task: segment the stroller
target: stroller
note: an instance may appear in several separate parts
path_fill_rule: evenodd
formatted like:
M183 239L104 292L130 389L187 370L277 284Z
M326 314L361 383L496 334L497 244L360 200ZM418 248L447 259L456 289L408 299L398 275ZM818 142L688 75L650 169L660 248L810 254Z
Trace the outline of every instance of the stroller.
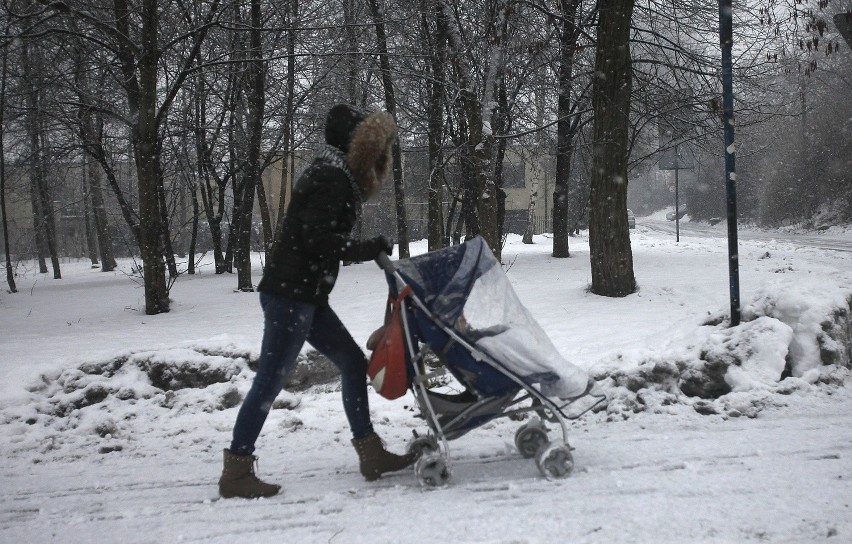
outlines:
M534 458L539 471L549 479L568 477L573 469L572 448L568 445L566 420L576 419L607 399L605 395L594 391L594 382L586 373L563 358L541 328L518 299L499 263L483 239L478 237L461 244L393 263L384 253L376 260L386 273L389 286L389 310L386 320L397 319L405 354L397 364L405 366L406 386L412 390L420 411L431 431L425 436L415 435L407 449L420 455L415 466L416 478L425 487L445 486L451 478L449 442L494 419L531 413L535 416L519 427L515 435L515 444L523 457ZM562 438L550 441L545 421L561 426ZM454 390L439 392L434 385L449 380L459 382ZM391 314L390 308L395 305L398 311Z

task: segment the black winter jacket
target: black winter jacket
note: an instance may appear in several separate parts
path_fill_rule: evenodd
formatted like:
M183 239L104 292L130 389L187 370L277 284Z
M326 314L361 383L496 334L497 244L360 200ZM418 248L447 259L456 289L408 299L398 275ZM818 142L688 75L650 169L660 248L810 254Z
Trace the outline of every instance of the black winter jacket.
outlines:
M326 304L337 278L341 260L363 261L375 258L377 251L374 242L351 240L350 233L361 211L362 193L347 164L346 155L336 148L322 144L313 162L304 172L296 183L286 215L280 223L270 257L257 290L276 293L301 301L322 305Z

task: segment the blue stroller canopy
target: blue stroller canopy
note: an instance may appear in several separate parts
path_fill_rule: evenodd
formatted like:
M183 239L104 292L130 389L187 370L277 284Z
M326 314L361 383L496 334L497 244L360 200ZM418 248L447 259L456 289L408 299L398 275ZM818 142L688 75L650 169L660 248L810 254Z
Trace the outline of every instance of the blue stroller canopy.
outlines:
M433 314L440 318L446 324L452 326L463 310L465 301L473 288L475 282L489 270L499 264L482 237L477 237L462 244L448 247L404 260L397 261L395 267ZM391 286L395 288L395 282L391 281Z
M496 258L482 237L477 237L464 243L395 262L395 268L430 312L445 326L451 328L485 354L503 371L512 373L531 386L535 386L545 396L565 399L579 396L585 392L588 380L587 374L562 356L541 327L520 301ZM396 282L388 276L391 289L396 294Z

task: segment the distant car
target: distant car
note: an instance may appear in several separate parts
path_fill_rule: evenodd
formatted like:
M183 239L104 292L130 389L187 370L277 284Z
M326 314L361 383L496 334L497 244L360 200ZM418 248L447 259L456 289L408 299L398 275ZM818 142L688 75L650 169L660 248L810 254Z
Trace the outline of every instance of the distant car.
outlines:
M666 219L670 221L674 221L676 219L675 215L675 211L671 211L667 212L666 217ZM681 208L678 210L678 214L677 219L681 219L687 214L687 210L685 208Z
M634 214L631 209L627 209L627 215L628 225L629 229L635 229L636 227L636 219Z

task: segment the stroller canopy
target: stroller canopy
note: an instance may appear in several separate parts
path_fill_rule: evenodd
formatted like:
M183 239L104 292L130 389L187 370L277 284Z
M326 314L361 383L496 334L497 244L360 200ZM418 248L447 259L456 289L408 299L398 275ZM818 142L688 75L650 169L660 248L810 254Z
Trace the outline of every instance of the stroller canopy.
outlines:
M548 397L571 398L581 395L586 390L588 375L562 356L541 327L519 300L502 268L483 239L477 237L467 242L411 258L397 261L396 268L430 312L445 325L452 328L504 369L509 371ZM391 288L395 289L395 283L389 278Z

